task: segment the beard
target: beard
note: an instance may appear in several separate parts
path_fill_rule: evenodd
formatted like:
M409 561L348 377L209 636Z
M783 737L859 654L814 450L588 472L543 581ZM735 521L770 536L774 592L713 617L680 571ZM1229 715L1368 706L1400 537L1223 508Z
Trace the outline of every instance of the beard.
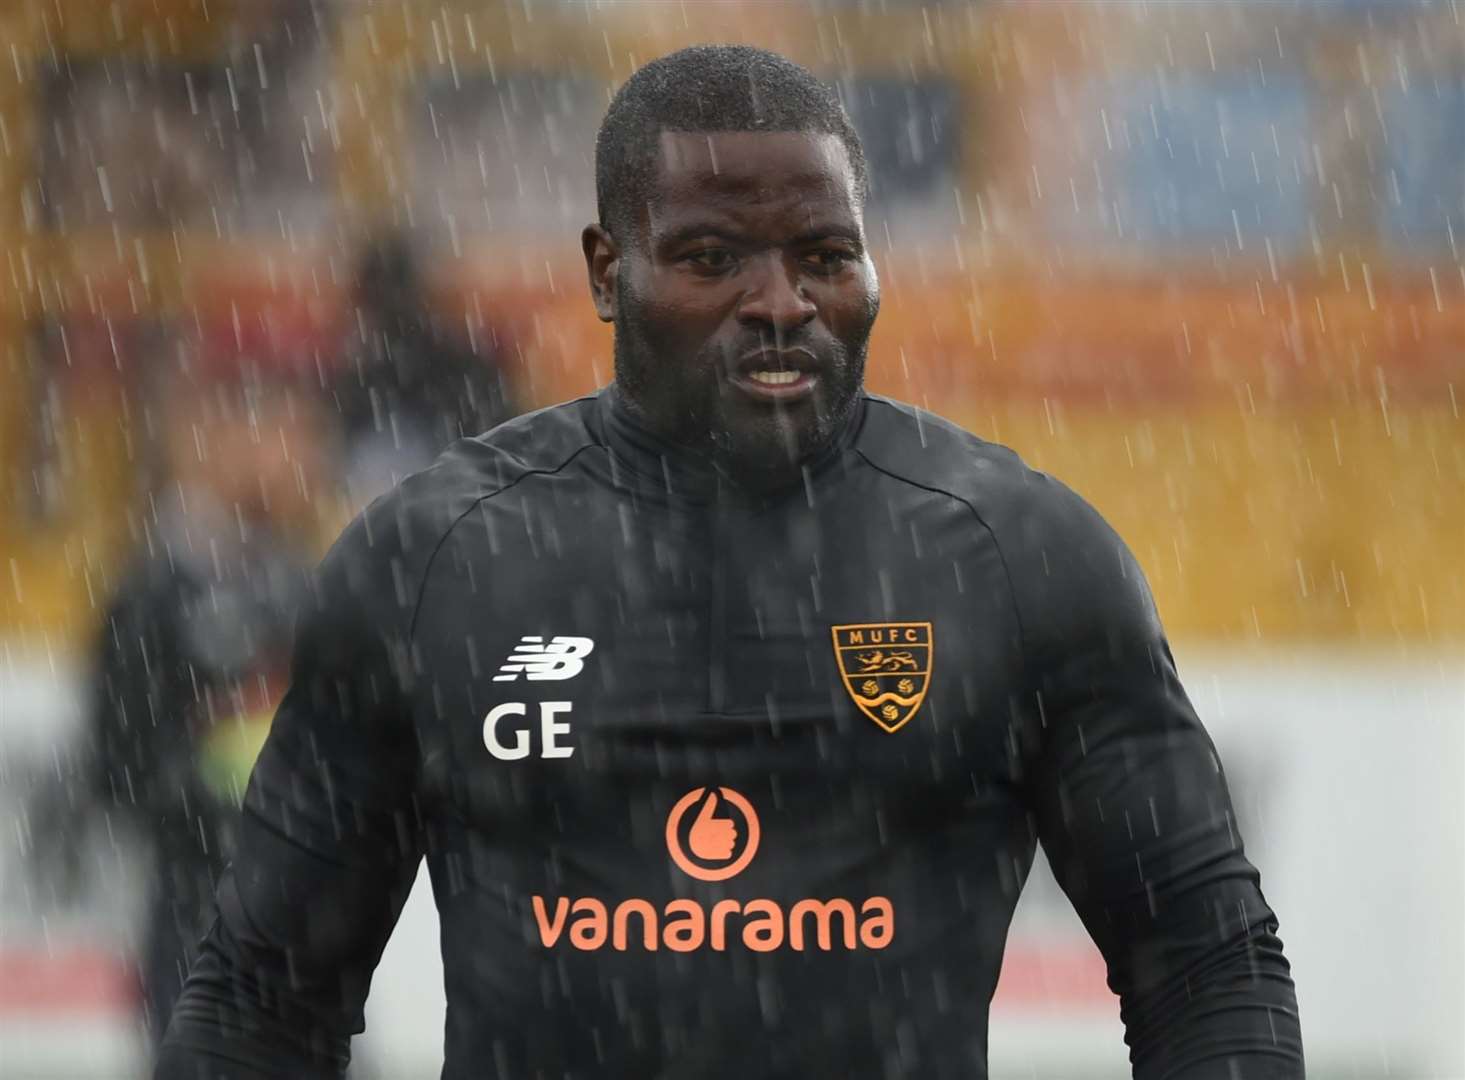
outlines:
M802 464L830 443L854 411L862 388L869 336L879 304L873 299L850 336L839 338L826 331L798 334L778 340L781 347L803 347L819 358L819 381L810 397L788 404L750 400L727 380L736 358L770 343L754 331L729 343L709 340L689 356L684 343L675 342L648 318L645 304L629 290L623 277L617 295L614 325L614 370L618 387L639 422L666 440L712 459L723 472L760 487L797 478Z

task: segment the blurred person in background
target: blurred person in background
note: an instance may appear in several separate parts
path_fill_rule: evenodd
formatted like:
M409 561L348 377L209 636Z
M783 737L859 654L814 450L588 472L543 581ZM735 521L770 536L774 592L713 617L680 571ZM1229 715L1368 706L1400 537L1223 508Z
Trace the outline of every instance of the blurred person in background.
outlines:
M135 525L136 547L107 606L95 641L88 712L90 744L82 776L38 815L41 829L79 831L86 814L120 815L149 846L155 863L147 916L137 945L144 1025L152 1039L160 1037L195 950L212 917L214 886L233 849L234 823L245 782L285 684L294 611L317 551L316 501L331 482L334 427L317 381L272 368L273 358L239 357L210 347L221 335L205 334L206 345L185 366L152 373L146 410L153 452ZM57 813L60 801L71 806L67 821Z
M410 238L400 231L384 231L365 244L354 279L357 325L343 372L332 386L345 440L345 482L353 500L362 505L407 475L425 467L456 438L477 436L517 413L500 362L504 347L492 330L481 335L473 348L444 327L442 317L431 310Z

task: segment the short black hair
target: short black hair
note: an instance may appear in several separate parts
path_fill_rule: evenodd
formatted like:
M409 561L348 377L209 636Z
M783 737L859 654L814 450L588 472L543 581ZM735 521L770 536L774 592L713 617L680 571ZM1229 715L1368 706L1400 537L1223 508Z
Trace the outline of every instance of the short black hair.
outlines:
M862 204L868 192L868 171L861 143L836 93L809 70L773 52L742 45L703 45L686 48L652 61L629 77L613 97L597 135L595 157L597 209L601 226L623 241L634 233L637 208L647 200L655 177L660 133L664 131L689 132L750 131L794 131L833 134L843 141L854 176L857 198Z

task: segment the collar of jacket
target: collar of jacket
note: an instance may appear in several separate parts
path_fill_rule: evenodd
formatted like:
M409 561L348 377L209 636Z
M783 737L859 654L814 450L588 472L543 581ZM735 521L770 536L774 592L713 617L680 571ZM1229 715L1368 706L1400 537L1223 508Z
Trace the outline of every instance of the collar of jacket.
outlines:
M864 420L866 397L862 390L853 410L829 440L805 461L799 472L764 486L730 474L709 455L672 443L645 427L632 413L617 385L612 383L599 391L597 407L603 438L611 452L614 465L635 475L641 485L648 484L672 496L700 502L727 499L766 504L803 492L808 493L814 480L845 466Z

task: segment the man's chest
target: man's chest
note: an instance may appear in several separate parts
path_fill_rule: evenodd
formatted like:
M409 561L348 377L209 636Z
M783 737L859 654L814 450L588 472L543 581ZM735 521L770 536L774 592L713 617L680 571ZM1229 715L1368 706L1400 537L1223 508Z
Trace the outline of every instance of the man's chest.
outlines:
M692 784L779 785L810 792L864 786L902 801L943 794L957 800L1001 782L1011 772L1011 730L1022 678L1016 623L1000 558L971 520L936 498L883 503L868 492L848 492L835 501L760 514L731 507L682 508L576 496L505 501L466 518L436 557L424 586L413 639L417 676L413 702L426 783L467 818L540 815L546 802L583 809L616 803L618 792Z

